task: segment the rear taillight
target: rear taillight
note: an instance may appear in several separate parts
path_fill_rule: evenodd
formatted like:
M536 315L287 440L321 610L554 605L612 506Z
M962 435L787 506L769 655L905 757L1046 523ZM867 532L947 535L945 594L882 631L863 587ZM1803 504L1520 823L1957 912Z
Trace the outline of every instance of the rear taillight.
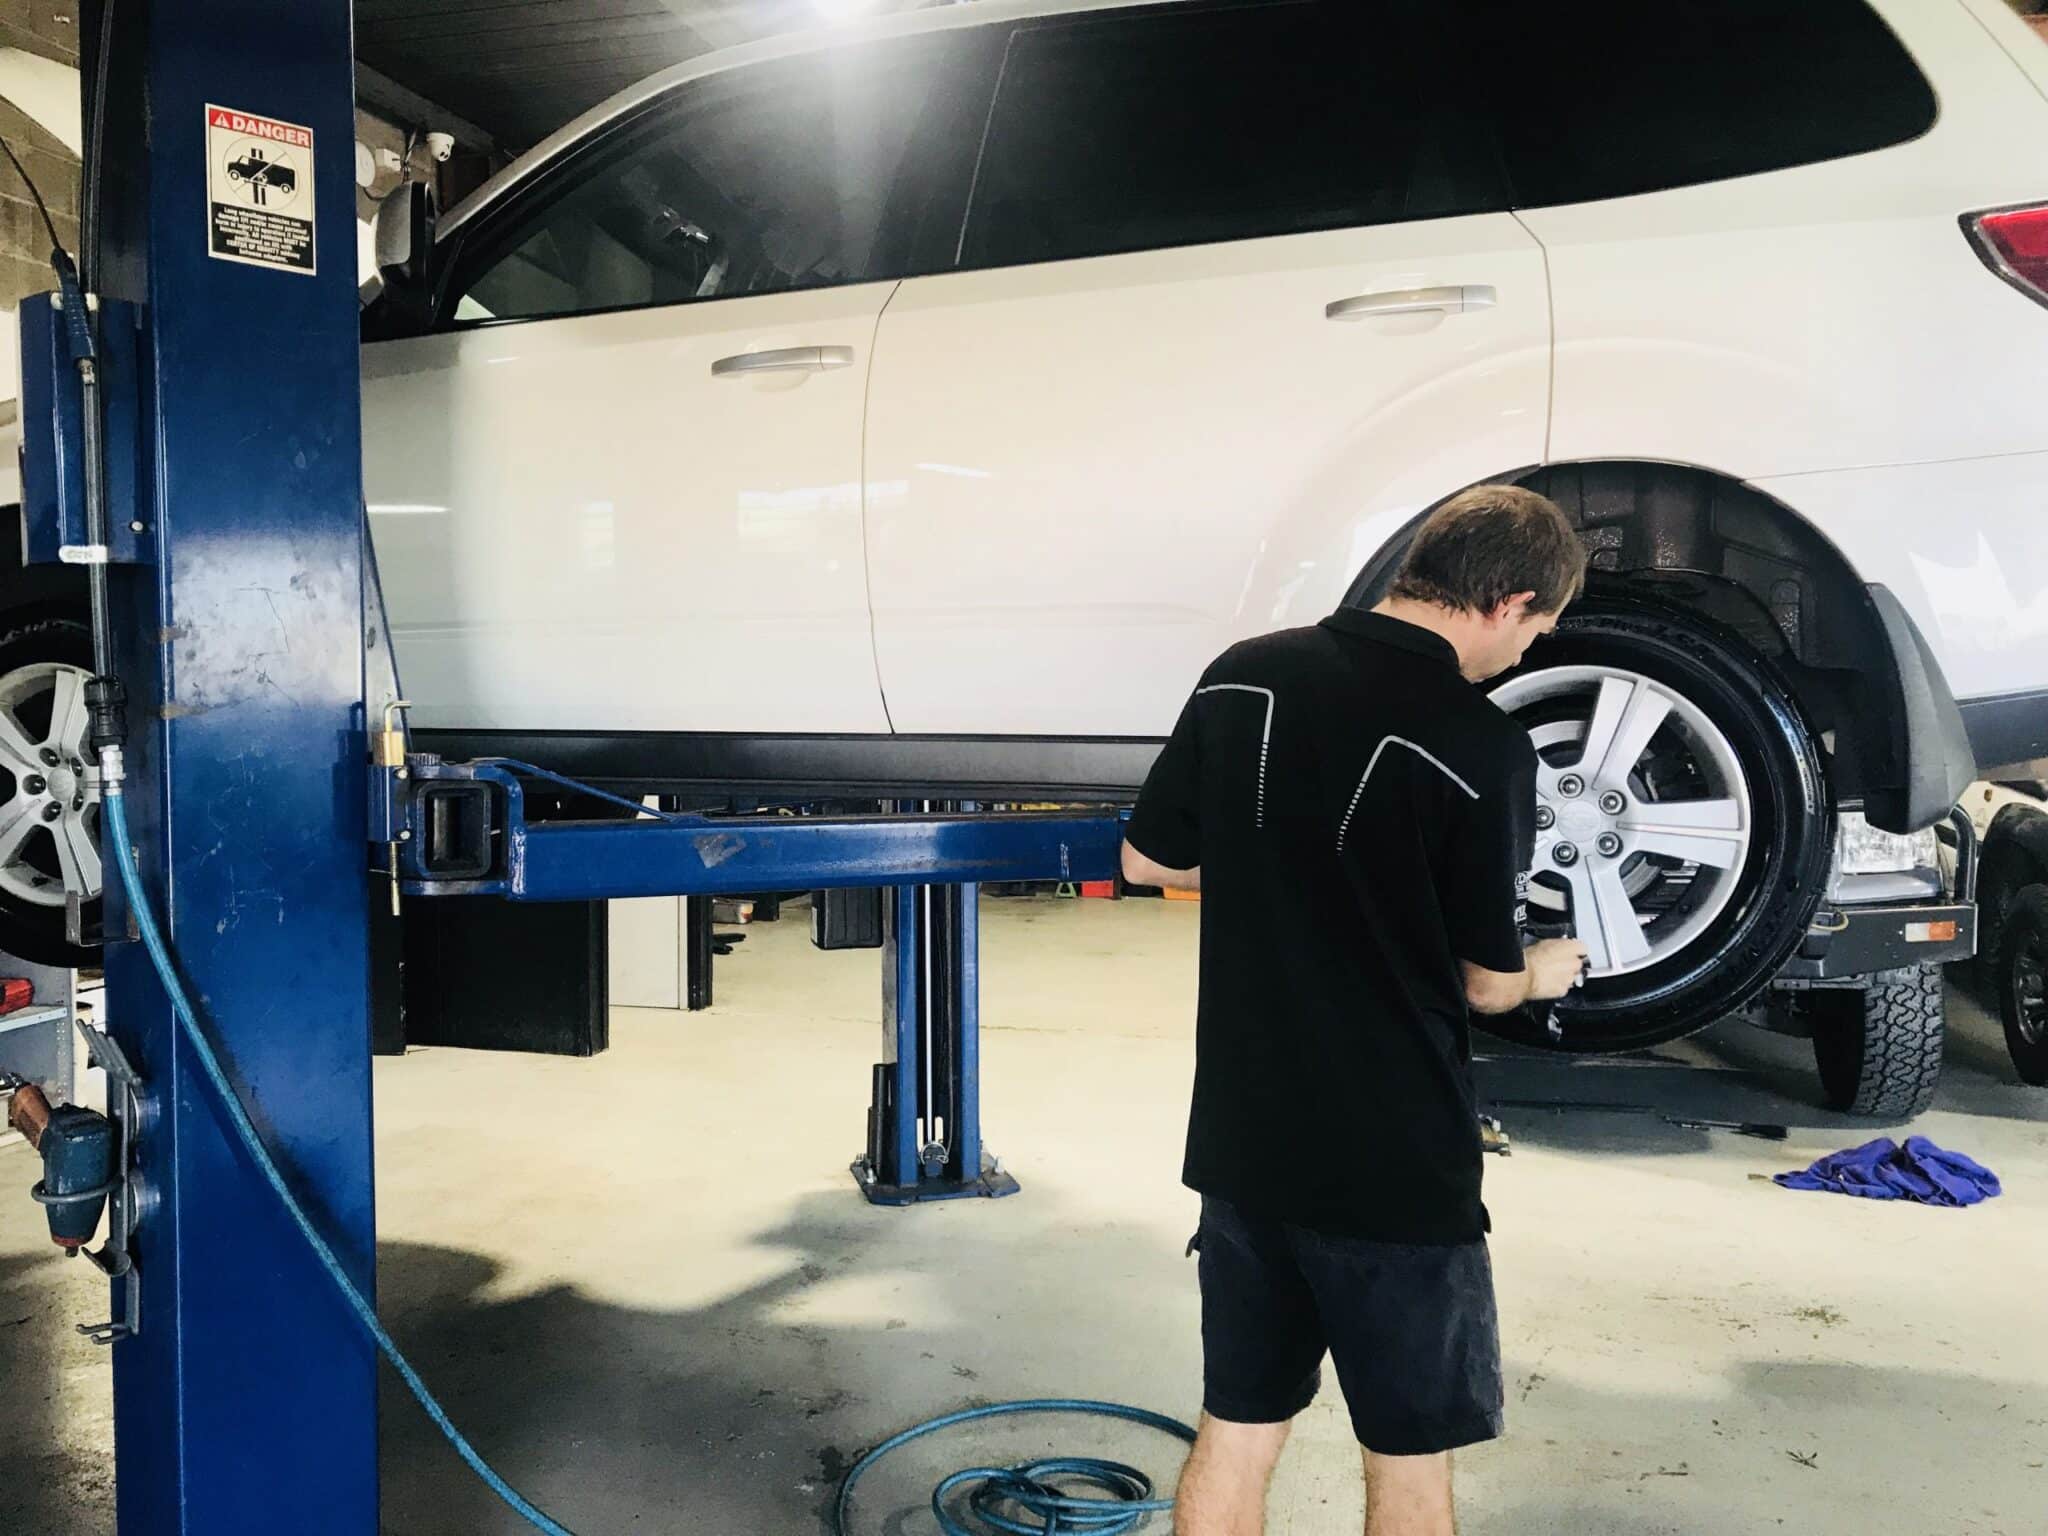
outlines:
M2048 304L2048 203L1964 215L1963 226L1978 254L1995 273L2039 303Z

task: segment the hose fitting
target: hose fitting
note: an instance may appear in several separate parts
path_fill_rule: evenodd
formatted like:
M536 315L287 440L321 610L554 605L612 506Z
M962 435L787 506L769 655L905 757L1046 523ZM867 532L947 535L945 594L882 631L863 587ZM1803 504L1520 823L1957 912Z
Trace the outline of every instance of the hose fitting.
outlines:
M117 678L102 674L87 679L84 691L90 719L89 741L94 753L102 758L109 747L117 752L126 742L126 686Z

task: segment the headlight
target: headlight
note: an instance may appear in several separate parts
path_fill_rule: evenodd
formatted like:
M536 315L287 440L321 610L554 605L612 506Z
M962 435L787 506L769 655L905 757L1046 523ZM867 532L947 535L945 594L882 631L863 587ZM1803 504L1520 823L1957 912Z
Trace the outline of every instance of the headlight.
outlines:
M1871 826L1861 811L1845 811L1840 814L1834 859L1833 877L1905 872L1937 866L1939 845L1933 827L1911 835L1889 833Z

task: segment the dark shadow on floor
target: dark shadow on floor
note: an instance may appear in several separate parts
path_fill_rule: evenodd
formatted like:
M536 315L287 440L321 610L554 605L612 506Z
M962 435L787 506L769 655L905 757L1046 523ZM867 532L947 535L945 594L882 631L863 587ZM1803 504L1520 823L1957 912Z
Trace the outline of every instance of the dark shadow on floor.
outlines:
M1838 1114L1823 1107L1810 1041L1771 1034L1737 1020L1726 1020L1680 1043L1620 1057L1565 1057L1482 1041L1476 1076L1481 1104L1503 1121L1512 1138L1564 1151L1669 1155L1704 1151L1732 1133L1691 1131L1667 1124L1661 1116L1783 1124L1794 1133L1835 1133L1844 1147L1884 1134L1903 1135L1901 1124ZM2048 1124L2048 1092L2021 1084L2006 1053L1997 1019L1953 977L1949 988L1949 1027L1943 1081L1934 1106L1939 1111ZM1618 1106L1636 1113L1499 1106L1502 1099Z
M476 1254L400 1243L382 1246L379 1278L386 1321L459 1425L521 1490L577 1532L645 1531L666 1536L821 1533L842 1474L869 1446L923 1418L1004 1397L1075 1394L1135 1398L1160 1411L1191 1416L1200 1384L1179 1382L1184 1403L1163 1399L1156 1378L1128 1360L1133 1341L1177 1336L1181 1320L1163 1318L1154 1299L1169 1287L1192 1294L1192 1267L1143 1236L1060 1225L1060 1241L1103 1261L1114 1282L1074 1269L1068 1325L1082 1336L1122 1341L1095 1381L1034 1380L1013 1336L991 1363L987 1339L1006 1326L979 1279L1013 1264L1018 1231L929 1210L891 1215L931 1226L915 1251L872 1222L851 1194L810 1197L796 1218L756 1242L787 1257L775 1275L704 1308L670 1314L619 1306L568 1286L498 1300L488 1293L498 1269ZM964 1466L1061 1453L1110 1455L1139 1465L1170 1489L1185 1448L1155 1431L1060 1417L971 1426L907 1449L861 1482L857 1532L920 1536L931 1529L930 1490L943 1474ZM527 1530L476 1483L388 1371L382 1395L383 1530L393 1536L478 1536ZM888 1242L887 1276L915 1271L899 1314L828 1326L790 1318L812 1288L850 1279L863 1298L887 1291L865 1268L877 1241Z
M496 1267L472 1253L390 1244L382 1255L387 1317L457 1421L516 1484L572 1529L601 1536L640 1530L661 1536L817 1536L843 1471L880 1437L926 1416L1001 1397L1062 1392L1138 1398L1170 1411L1142 1346L1160 1324L1157 1296L1192 1283L1177 1255L1110 1228L1049 1227L1102 1265L1099 1275L1075 1271L1063 1327L1104 1342L1101 1380L1042 1380L1014 1336L989 1380L973 1364L992 1332L1023 1327L987 1289L1023 1234L1003 1224L935 1223L922 1256L882 1234L893 1270L917 1266L916 1304L829 1326L791 1321L787 1309L815 1288L861 1277L879 1235L837 1196L815 1196L762 1244L788 1254L776 1274L703 1308L669 1313L622 1307L567 1286L509 1298L491 1296ZM2038 1459L2048 1432L2048 1383L1778 1357L1749 1359L1664 1396L1617 1394L1543 1372L1544 1359L1506 1362L1517 1482L1489 1489L1465 1522L1477 1535L1640 1536L1806 1528L1815 1508L1883 1502L1894 1452L1911 1462L1916 1492L1931 1478L1977 1509L2011 1493L2014 1457ZM970 1427L911 1449L861 1486L854 1536L928 1536L930 1487L950 1469L1064 1451L1131 1459L1170 1486L1181 1448L1148 1432L1067 1419ZM384 1530L394 1536L510 1536L526 1527L494 1505L387 1376L383 1434ZM1747 1326L1722 1295L1648 1297L1655 1306L1707 1308L1726 1326ZM1730 1483L1783 1524L1729 1523ZM1628 1443L1589 1445L1587 1425L1641 1426ZM1983 1530L2030 1531L2019 1510L1999 1510ZM1817 1310L1815 1328L1856 1322Z

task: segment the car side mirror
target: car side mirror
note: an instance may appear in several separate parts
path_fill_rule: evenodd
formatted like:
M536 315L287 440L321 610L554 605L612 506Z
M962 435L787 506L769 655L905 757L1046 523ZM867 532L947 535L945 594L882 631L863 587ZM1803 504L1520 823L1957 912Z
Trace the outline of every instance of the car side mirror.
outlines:
M433 188L425 181L413 181L400 186L380 205L375 224L375 259L386 297L410 309L424 311L431 301L432 269L436 212Z

